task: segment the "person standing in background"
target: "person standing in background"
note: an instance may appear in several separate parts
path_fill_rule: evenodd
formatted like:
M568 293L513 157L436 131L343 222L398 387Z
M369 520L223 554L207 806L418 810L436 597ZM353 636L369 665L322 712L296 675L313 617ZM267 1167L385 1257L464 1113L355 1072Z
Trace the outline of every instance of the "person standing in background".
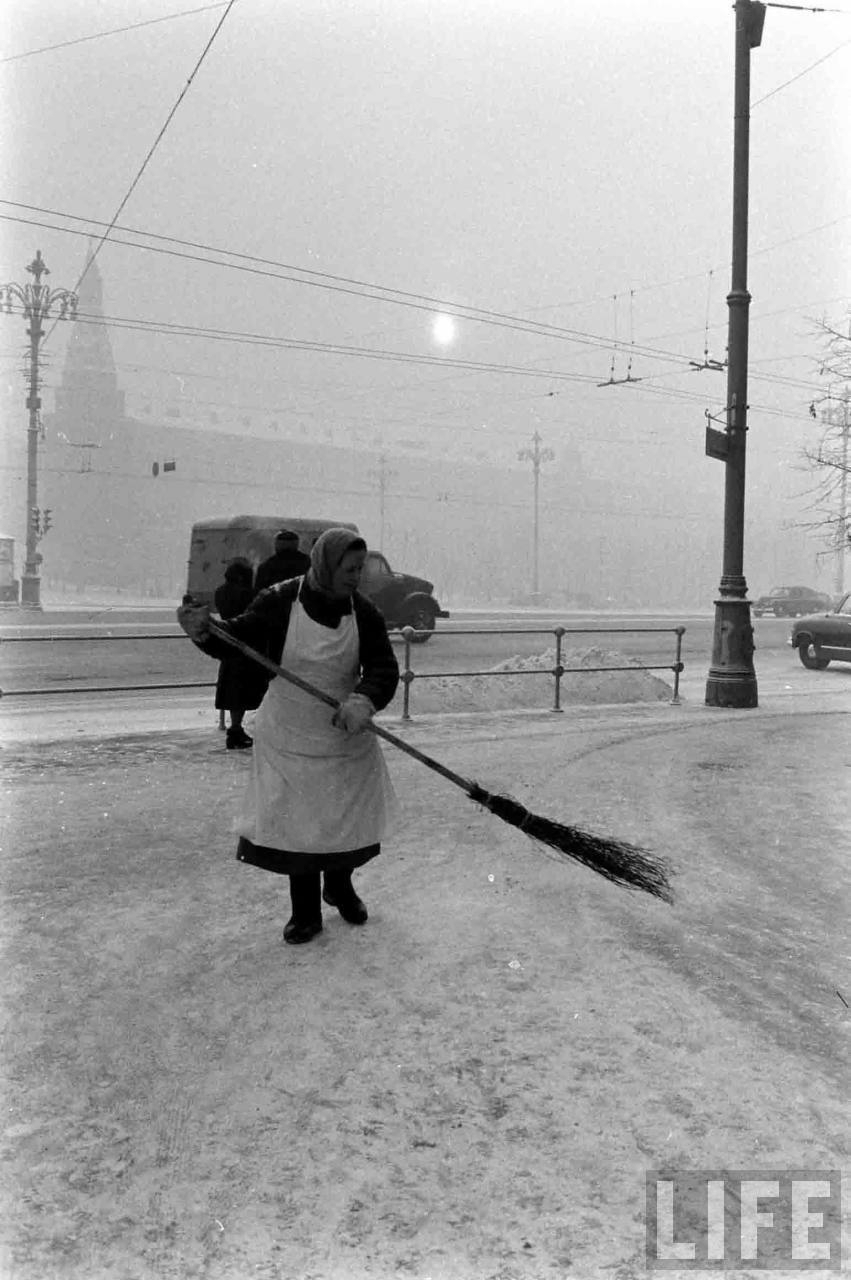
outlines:
M254 584L255 594L277 583L305 574L310 566L310 558L299 550L298 536L293 530L281 529L275 534L273 555L261 562L257 568Z
M226 749L249 749L254 741L243 729L244 712L258 708L266 690L268 679L262 667L232 649L221 661L216 685L215 706L217 710L228 712L230 721L226 737ZM216 610L223 621L237 616L248 608L254 596L250 563L244 560L235 560L226 567L223 584L215 590L214 600Z

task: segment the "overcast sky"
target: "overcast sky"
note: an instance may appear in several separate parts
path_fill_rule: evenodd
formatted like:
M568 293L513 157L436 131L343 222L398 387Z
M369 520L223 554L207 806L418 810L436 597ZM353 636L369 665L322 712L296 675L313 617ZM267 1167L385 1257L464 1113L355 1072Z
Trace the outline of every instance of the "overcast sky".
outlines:
M721 466L703 457L704 411L724 408L724 374L689 370L688 359L724 358L730 277L734 16L729 0L486 0L235 0L230 9L178 0L4 0L0 85L3 107L3 178L0 209L2 279L24 281L26 264L40 246L57 285L74 286L84 265L87 238L112 220L155 142L155 149L117 221L124 227L229 251L247 272L194 261L186 244L144 240L171 254L107 243L99 253L108 316L403 354L411 362L113 330L120 381L131 393L178 394L226 415L252 411L258 433L267 419L373 433L388 443L426 431L449 442L489 440L509 456L537 429L556 452L579 440L616 464L625 441L641 445L649 466L683 473ZM814 318L843 319L849 306L851 0L839 0L840 14L768 9L762 46L752 54L750 474L778 483L812 428L806 407L819 390ZM504 317L456 319L454 334L434 333L435 315L454 306ZM5 371L20 348L20 318L8 317L0 343ZM505 316L558 326L562 333L528 333ZM487 372L430 365L434 359L488 364ZM57 379L65 337L59 329L49 339ZM187 82L224 14L223 22L187 88ZM597 387L630 374L641 383ZM364 286L378 286L385 300L364 297Z

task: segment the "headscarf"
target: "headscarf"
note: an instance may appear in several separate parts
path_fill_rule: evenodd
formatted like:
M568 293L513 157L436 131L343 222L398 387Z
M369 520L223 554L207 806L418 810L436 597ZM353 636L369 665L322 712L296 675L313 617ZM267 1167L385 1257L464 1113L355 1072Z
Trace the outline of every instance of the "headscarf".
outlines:
M324 531L316 541L310 553L311 565L308 576L308 584L315 589L327 593L331 592L333 576L347 552L354 550L366 551L366 543L360 535L346 528L333 527Z

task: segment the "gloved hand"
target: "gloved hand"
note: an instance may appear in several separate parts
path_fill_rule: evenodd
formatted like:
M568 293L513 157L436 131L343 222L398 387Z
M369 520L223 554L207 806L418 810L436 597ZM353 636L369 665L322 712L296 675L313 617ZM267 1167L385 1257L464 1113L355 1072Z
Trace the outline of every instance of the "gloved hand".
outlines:
M364 732L376 711L370 699L366 695L353 693L346 698L335 712L331 723L351 735L358 734Z
M196 604L187 597L184 602L177 610L177 620L179 625L193 641L204 642L209 636L209 626L210 610L208 606Z

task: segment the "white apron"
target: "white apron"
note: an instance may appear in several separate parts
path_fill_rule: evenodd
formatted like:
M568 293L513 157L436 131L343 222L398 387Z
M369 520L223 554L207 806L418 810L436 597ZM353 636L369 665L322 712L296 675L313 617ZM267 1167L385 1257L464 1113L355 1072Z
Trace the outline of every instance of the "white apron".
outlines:
M352 851L381 841L399 809L379 743L370 731L351 736L331 724L334 709L280 677L272 680L254 721L253 771L244 810L235 830L257 845L275 849L320 854ZM342 702L354 689L359 677L359 639L354 611L344 616L335 630L312 621L297 598L293 603L281 665Z

